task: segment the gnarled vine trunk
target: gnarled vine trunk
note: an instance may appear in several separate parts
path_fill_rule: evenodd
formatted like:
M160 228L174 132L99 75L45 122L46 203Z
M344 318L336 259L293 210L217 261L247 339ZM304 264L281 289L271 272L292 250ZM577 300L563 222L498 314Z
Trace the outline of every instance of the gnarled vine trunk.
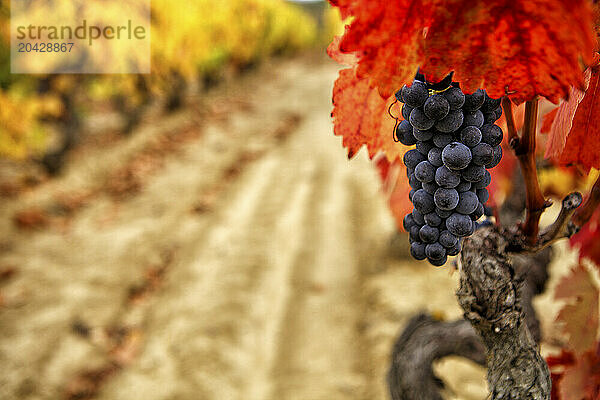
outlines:
M491 399L534 399L545 400L550 399L551 384L549 370L529 329L524 311L522 295L519 286L523 284L516 273L511 255L506 251L508 246L507 235L501 228L491 226L479 230L471 237L464 241L460 268L460 285L457 295L459 302L465 313L465 317L472 325L483 340L487 351L488 381Z

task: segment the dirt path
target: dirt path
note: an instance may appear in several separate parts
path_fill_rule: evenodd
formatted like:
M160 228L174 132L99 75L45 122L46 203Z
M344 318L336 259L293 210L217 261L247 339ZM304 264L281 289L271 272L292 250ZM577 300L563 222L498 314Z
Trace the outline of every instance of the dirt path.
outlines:
M394 224L379 191L378 178L363 154L348 163L339 139L332 135L329 115L331 87L336 75L336 66L328 62L295 60L276 63L202 100L216 110L209 119L192 106L177 114L144 124L133 136L106 148L81 152L74 158L65 176L2 204L0 266L13 266L17 272L0 290L4 302L0 307L0 399L92 398L111 400L155 399L252 400L386 399L384 380L391 341L408 317L425 308L453 318L460 315L453 296L456 279L445 270L385 257ZM177 152L151 162L138 193L116 203L104 189L115 170L128 163L162 133L192 129L192 134ZM53 218L37 231L17 230L11 220L15 212L30 207L48 208L60 193L95 193L66 218ZM472 400L485 398L484 371L466 362L449 360L438 367L450 381L449 398Z

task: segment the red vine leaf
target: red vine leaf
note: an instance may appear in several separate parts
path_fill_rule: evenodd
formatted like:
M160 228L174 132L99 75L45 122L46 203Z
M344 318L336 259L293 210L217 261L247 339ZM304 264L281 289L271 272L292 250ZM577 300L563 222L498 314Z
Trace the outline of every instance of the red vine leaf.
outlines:
M595 354L591 352L587 352L583 357L579 358L574 366L566 369L561 380L559 391L562 400L596 400L600 399L600 358Z
M563 350L559 356L550 356L546 359L552 372L552 400L596 400L600 399L600 343L596 343L596 347L597 351L589 351L577 358L570 352Z
M545 114L542 118L542 125L540 131L541 133L545 134L549 133L558 111L558 107L554 108Z
M600 66L591 67L589 83L588 87L583 96L574 89L573 97L561 105L551 129L551 136L546 155L554 158L561 165L571 165L578 164L587 171L591 168L600 168ZM573 114L572 123L568 120Z
M357 65L359 59L358 55L354 53L342 53L339 48L342 36L334 36L332 41L327 48L327 54L334 60L340 64L351 66Z
M334 133L342 137L344 146L348 148L348 158L353 157L365 144L370 158L380 151L384 152L391 161L404 154L409 148L393 140L393 132L395 121L388 113L388 108L395 98L383 99L376 90L370 87L368 79L356 77L354 69L341 70L334 86L333 93L333 102L334 108L332 114L334 121ZM394 115L400 115L399 111L395 109Z
M579 265L572 270L571 274L562 279L556 288L555 297L558 299L572 300L562 308L557 317L557 321L564 323L564 330L569 336L569 347L575 351L575 353L580 354L592 348L596 340L598 329L598 308L599 294L598 289L593 283L592 278L588 272L582 265Z
M593 13L588 0L491 0L484 2L461 0L440 1L436 0L421 1L409 0L330 0L333 5L340 7L342 14L354 17L340 44L340 51L361 54L357 72L360 77L368 76L383 96L387 97L411 80L418 66L433 81L443 79L449 71L455 71L454 79L460 82L464 91L470 92L484 86L492 97L501 97L507 88L513 92L510 98L518 104L539 94L555 102L567 95L570 86L583 87L583 79L580 66L580 58L591 64L596 42L593 27Z
M552 124L550 128L548 141L546 147L545 158L552 158L557 159L564 149L567 136L571 130L575 114L579 105L583 99L585 92L572 87L569 92L568 98L560 104L556 111L556 115L553 119ZM589 70L586 70L586 82L589 82Z
M590 219L581 229L577 234L571 237L570 242L571 246L579 247L579 252L580 260L583 258L588 258L593 261L598 268L600 268L600 246L598 245L600 238L600 211L596 211Z
M412 80L423 58L423 32L430 6L421 1L411 0L354 0L352 5L348 6L349 1L338 0L330 3L340 7L340 12L354 16L353 20L343 36L340 45L340 51L347 53L357 52L361 55L357 71L359 77L370 77L382 96L386 98L390 96L404 84Z
M583 87L583 77L579 62L582 56L591 64L595 43L592 8L586 0L565 1L559 0L500 0L481 2L474 2L466 0L452 0L441 3L444 8L438 7L428 31L426 42L426 53L430 55L423 65L423 70L436 80L441 79L451 70L455 71L454 79L460 82L464 91L471 92L483 86L492 97L502 97L507 89L516 92L509 97L517 104L530 99L539 94L554 102L567 95L570 86Z

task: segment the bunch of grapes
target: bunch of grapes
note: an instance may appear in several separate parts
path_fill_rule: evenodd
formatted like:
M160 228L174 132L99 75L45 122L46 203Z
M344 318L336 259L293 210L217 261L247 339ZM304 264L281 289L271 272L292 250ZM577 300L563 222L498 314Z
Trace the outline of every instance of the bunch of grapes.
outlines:
M447 256L457 255L461 249L461 239L473 234L477 225L476 221L483 216L489 194L486 188L491 182L489 170L499 164L502 156L501 142L503 137L502 129L493 123L502 115L500 99L491 99L482 88L471 94L464 94L457 83L451 81L451 76L438 84L427 83L422 75L418 74L411 86L405 86L396 93L396 98L403 103L402 110L403 121L395 129L396 140L407 146L417 146L405 153L404 158L411 190L409 196L414 207L413 211L405 216L403 224L410 236L410 254L417 260L427 259L432 265L439 266L446 264Z

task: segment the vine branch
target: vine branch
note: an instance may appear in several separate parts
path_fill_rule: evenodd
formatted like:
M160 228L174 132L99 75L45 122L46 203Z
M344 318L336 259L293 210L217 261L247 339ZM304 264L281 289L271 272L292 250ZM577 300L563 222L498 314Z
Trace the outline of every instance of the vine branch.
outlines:
M525 111L524 124L521 137L516 136L511 139L510 143L518 160L524 178L526 190L526 216L525 221L521 226L521 230L526 240L530 245L534 245L538 239L539 225L539 221L544 209L550 206L551 202L545 200L540 189L537 173L535 156L536 146L536 131L538 112L538 98L526 102ZM514 120L513 122L513 132L514 130Z
M519 138L514 120L514 116L512 108L512 103L508 97L504 96L501 101L501 103L504 113L507 124L508 134L508 142L512 149L514 145L513 143L517 143Z
M511 234L506 238L510 243L507 250L515 253L523 251L532 252L538 251L550 245L563 238L569 238L580 230L582 226L586 224L600 205L600 176L595 182L586 201L581 205L583 201L582 195L577 192L571 193L564 198L561 204L561 210L558 216L554 222L540 233L537 239L532 243L523 240L522 236L518 234L518 232L507 230Z
M573 215L572 222L578 230L591 218L595 211L600 205L600 177L598 177L594 184L586 201Z

